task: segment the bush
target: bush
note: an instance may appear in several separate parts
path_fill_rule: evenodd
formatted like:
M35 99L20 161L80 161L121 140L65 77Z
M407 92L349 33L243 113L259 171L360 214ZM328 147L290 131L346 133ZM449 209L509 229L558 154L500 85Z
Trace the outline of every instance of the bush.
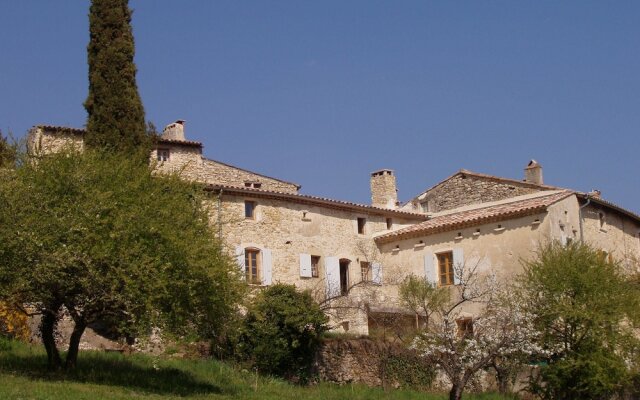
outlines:
M245 361L249 361L259 372L282 377L304 383L310 378L311 368L321 334L326 330L327 318L308 292L298 292L294 285L277 284L267 288L256 296L250 306L240 331L238 353Z
M28 340L30 335L30 330L28 324L28 319L27 315L4 302L0 302L0 336L2 336L14 339L24 340Z

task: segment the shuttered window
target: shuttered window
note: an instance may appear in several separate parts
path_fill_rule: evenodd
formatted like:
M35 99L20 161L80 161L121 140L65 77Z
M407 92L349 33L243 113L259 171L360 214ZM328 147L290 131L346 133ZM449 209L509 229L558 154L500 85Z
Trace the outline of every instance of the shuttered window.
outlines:
M437 254L439 277L439 285L444 286L453 285L454 283L453 255L452 251Z

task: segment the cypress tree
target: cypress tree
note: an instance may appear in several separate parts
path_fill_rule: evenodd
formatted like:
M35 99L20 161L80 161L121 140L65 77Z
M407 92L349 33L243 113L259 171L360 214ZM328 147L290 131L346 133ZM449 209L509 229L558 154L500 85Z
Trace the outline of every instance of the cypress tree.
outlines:
M92 0L89 17L90 23L90 41L88 47L89 83L89 93L84 105L88 113L87 132L85 139L86 145L140 156L147 160L151 138L146 134L144 110L138 91L136 81L136 67L133 60L135 51L131 24L131 11L128 5L128 0Z

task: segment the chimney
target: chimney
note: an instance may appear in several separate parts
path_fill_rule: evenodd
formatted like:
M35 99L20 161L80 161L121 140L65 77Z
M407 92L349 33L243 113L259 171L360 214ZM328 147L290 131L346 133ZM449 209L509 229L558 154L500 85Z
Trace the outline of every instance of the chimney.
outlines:
M528 182L541 185L543 184L543 180L542 167L537 161L532 159L524 170L525 172L525 181Z
M185 141L184 126L185 120L178 120L170 124L165 127L161 136L164 139L183 141Z
M397 198L396 179L393 170L385 169L384 169L371 173L370 183L372 200L372 206L390 209L396 209L398 203Z

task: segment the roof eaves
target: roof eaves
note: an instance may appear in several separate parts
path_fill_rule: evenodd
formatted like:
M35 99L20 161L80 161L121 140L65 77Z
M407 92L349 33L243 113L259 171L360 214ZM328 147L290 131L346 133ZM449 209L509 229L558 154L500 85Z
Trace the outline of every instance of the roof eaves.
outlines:
M320 197L295 193L289 193L259 189L222 185L209 185L204 189L212 192L233 193L278 199L310 204L334 208L362 211L371 214L376 214L400 216L409 219L426 220L426 215L424 214L388 209L350 202Z
M295 186L299 191L302 186L299 184L272 177L242 168L217 160L206 158L205 159L205 160L210 161L221 164L225 166L243 171L252 174L276 181Z
M598 197L593 197L587 193L581 192L576 195L585 200L590 200L593 202L603 206L608 207L612 209L630 217L634 219L638 222L640 222L640 215L639 215L632 211L624 208L616 204Z

